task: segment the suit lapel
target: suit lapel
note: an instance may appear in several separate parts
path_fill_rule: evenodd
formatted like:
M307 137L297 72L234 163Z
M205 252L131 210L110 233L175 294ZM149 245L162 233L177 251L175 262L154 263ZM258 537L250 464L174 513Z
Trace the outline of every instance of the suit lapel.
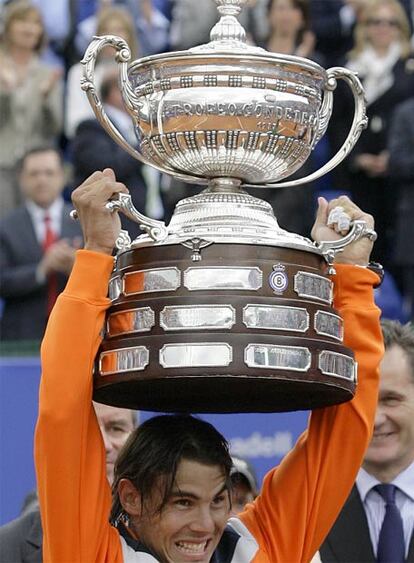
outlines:
M407 563L414 563L414 531L412 532L409 550L407 559Z
M26 251L28 255L33 257L34 261L40 261L43 253L43 251L37 239L32 220L30 215L25 205L22 209L23 216L21 221L18 226L20 234L19 237L20 240L24 241Z
M348 499L326 540L332 552L337 557L336 561L345 561L348 563L371 563L375 562L374 554L371 543L367 519L359 494L355 486L354 486Z

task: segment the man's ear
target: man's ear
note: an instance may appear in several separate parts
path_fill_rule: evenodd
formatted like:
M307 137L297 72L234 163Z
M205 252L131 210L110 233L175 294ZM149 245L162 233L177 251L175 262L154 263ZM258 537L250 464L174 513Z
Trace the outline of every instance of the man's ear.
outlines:
M128 479L124 478L119 481L118 486L118 493L121 505L127 514L131 516L141 516L142 511L141 502L141 496L139 492L136 488L134 484Z

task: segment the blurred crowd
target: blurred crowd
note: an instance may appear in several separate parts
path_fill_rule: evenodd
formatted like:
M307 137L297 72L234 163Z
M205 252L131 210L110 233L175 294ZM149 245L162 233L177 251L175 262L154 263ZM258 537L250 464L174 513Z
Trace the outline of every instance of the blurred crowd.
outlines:
M0 0L1 18L0 73L0 297L2 301L2 340L40 339L51 307L71 268L75 251L82 244L79 227L69 221L70 192L95 170L111 167L119 180L130 189L136 209L150 216L169 221L177 200L200 189L161 175L142 165L117 145L99 125L80 85L82 71L81 58L94 35L117 35L127 40L133 59L167 51L186 49L209 40L209 31L218 17L214 0ZM270 201L283 228L308 236L313 219L316 195L322 192L348 193L360 207L374 215L379 235L373 257L387 268L390 292L383 298L384 310L397 299L396 311L383 313L403 320L413 319L414 283L414 254L411 247L414 236L414 75L413 8L411 0L250 0L241 17L250 42L274 52L310 58L325 67L344 66L357 72L365 88L369 124L349 157L325 179L304 188L256 191L254 195ZM102 49L96 67L96 84L107 114L131 145L136 144L135 132L119 91L113 47ZM334 96L334 108L327 134L299 173L304 176L341 149L353 121L353 97L347 86L339 83ZM122 219L132 238L140 234L137 224Z

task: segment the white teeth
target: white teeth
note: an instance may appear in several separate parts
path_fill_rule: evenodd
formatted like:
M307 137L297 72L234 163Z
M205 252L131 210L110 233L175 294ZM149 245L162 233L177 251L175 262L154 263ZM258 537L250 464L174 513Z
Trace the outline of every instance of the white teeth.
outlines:
M184 551L188 553L195 554L203 553L205 550L207 543L207 541L206 541L202 543L198 543L178 542L176 544L179 549Z

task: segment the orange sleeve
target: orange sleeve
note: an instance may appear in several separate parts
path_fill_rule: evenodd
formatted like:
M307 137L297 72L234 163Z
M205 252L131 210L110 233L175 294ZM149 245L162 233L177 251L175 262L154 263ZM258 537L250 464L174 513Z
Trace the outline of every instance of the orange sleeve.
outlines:
M300 438L295 446L278 467L270 471L265 478L262 492L253 504L241 515L241 519L259 543L261 555L273 563L308 563L328 533L351 489L371 436L378 394L379 364L383 354L382 336L379 321L380 311L374 304L372 287L378 277L368 270L348 265L338 265L335 280L335 306L344 318L345 338L343 342L355 352L358 365L358 383L356 395L352 401L341 405L313 410L307 430Z
M106 476L105 451L92 403L92 372L94 359L101 340L100 335L109 301L106 297L110 272L113 266L113 259L109 256L82 250L77 252L76 261L65 291L59 296L50 318L41 349L42 369L39 403L39 413L35 436L35 460L43 530L43 561L57 563L122 562L122 553L118 533L108 522L111 500L110 488Z

